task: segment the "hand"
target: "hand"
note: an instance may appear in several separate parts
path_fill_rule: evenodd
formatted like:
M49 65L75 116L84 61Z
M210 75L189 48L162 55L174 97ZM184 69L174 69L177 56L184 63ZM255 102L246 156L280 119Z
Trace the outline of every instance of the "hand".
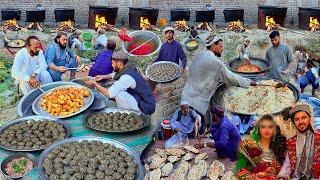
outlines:
M81 60L80 56L76 56L75 59L77 64L79 65L81 62Z
M183 74L185 70L184 66L183 68L182 66L180 69L181 74Z
M199 135L199 133L197 132L195 132L194 137L198 137Z
M103 75L98 75L94 77L93 80L96 81L100 81L104 79Z
M36 77L31 76L29 79L29 84L34 88L36 88L40 86L40 82L36 79L34 78Z
M204 143L199 143L194 145L195 148L200 149L204 148Z
M68 69L67 68L63 66L59 66L58 69L59 72L63 73L67 71Z
M256 81L251 81L250 84L252 86L256 86L257 85Z
M97 82L93 80L92 80L85 81L85 84L90 86L94 86L98 83Z

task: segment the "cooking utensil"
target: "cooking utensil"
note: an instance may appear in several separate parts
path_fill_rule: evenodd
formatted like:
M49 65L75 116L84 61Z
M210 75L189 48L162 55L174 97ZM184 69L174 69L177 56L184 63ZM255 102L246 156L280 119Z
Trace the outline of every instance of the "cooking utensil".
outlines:
M9 121L5 124L0 127L0 134L1 134L8 128L13 125L18 124L23 122L27 122L32 120L37 121L43 121L50 120L55 121L63 126L65 130L66 135L65 138L66 138L70 137L71 133L71 131L70 127L65 124L65 123L60 120L59 120L56 118L54 118L46 116L28 116L26 117L14 120ZM1 148L12 151L28 152L33 151L37 151L45 149L46 148L29 149L25 149L21 150L9 148L4 146L0 144L0 148Z
M78 70L78 68L66 68L69 70Z
M146 71L145 75L146 73L147 78L153 81L163 83L172 81L176 79L180 76L182 72L181 73L180 68L178 64L172 62L166 61L158 61L160 62L156 62L151 65L147 67ZM177 70L177 71L176 75L171 78L167 80L159 80L152 78L149 74L149 69L153 67L152 66L159 64L165 64L167 63L172 64L176 66Z
M137 171L135 177L136 180L138 180L143 179L144 175L144 169L142 165L138 154L132 149L126 145L118 141L113 140L111 139L98 137L88 136L85 136L81 137L76 137L63 140L55 143L42 152L39 158L38 165L38 169L39 175L42 180L48 180L49 178L45 172L45 170L43 166L44 161L47 155L57 148L64 144L72 142L81 142L86 140L89 141L101 141L102 143L106 143L110 144L127 152L134 160L137 166Z
M140 45L129 52L129 54L130 54L144 45L156 38L158 36L154 36L154 37L146 41Z
M30 172L37 166L37 162L36 158L32 154L26 153L17 153L13 154L3 160L1 164L1 170L2 174L7 178L5 179L19 179L24 177ZM22 158L20 157L24 157L31 160L33 163L33 168L28 172L21 176L10 176L6 173L5 168L6 168L5 166L14 159L18 158Z
M239 66L243 65L243 61L238 58L233 59L228 62L227 63L228 68L232 71L243 76L249 76L258 75L265 76L268 72L270 68L270 66L268 62L266 60L258 58L252 57L250 57L250 61L249 59L250 64L258 66L262 70L259 72L238 72L237 69Z
M47 91L36 98L32 105L32 109L36 115L43 115L48 116L54 118L67 118L78 114L84 111L90 107L94 100L94 95L92 90L86 87L79 84L74 83L73 85L66 85L54 88ZM46 111L41 108L41 101L42 97L48 94L57 89L64 88L69 88L67 87L83 88L87 88L89 92L89 96L84 98L85 99L84 106L81 107L79 111L76 112L66 116L52 116Z

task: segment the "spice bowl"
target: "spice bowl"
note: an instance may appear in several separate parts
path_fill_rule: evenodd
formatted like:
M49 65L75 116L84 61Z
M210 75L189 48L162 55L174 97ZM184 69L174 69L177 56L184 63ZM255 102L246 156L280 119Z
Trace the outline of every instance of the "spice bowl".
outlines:
M3 175L6 179L19 179L24 177L30 172L37 166L37 161L35 157L32 154L28 153L16 153L14 154L13 154L4 159L1 163L1 171ZM17 176L13 176L9 175L8 174L6 171L6 165L12 161L13 160L17 158L21 158L24 157L31 160L33 164L32 170L31 168L30 171L27 172L22 175Z

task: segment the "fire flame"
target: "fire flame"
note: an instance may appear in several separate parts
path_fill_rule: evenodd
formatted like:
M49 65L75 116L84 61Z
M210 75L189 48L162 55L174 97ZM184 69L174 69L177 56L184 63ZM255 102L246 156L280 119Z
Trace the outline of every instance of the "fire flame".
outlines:
M240 32L245 30L240 20L236 21L234 21L230 22L227 28L227 30L234 31L240 31Z
M186 22L184 19L180 21L176 21L174 27L176 29L180 31L187 31L189 28L187 24L187 20Z
M320 30L320 24L318 19L316 18L318 17L310 17L309 26L311 29L311 31L315 31Z
M140 20L140 28L142 29L146 29L150 28L150 24L151 25L148 19L144 17L141 17Z
M95 28L105 28L107 25L106 17L105 16L101 16L98 14L96 14L95 19Z
M267 29L270 30L274 28L276 28L276 23L273 17L271 16L266 16L266 23L265 24Z
M164 18L160 18L159 23L159 24L163 29L167 24L167 20Z
M6 23L4 24L9 25L17 25L17 23L16 19L11 19L4 22Z
M66 21L64 21L60 23L60 26L71 27L72 27L72 21L70 20Z

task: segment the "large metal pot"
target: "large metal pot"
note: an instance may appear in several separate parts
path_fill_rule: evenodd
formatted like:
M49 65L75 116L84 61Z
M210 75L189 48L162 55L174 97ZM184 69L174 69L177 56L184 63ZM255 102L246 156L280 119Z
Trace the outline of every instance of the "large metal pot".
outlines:
M232 71L243 76L267 76L268 73L270 69L270 67L269 63L265 60L260 58L256 58L250 57L250 60L249 60L251 64L258 66L262 70L259 72L240 72L236 71L237 67L238 67L244 63L245 62L239 59L241 58L236 58L231 60L228 62L227 63L227 67Z
M129 33L129 36L132 37L132 40L128 42L122 42L122 48L124 52L129 53L129 55L132 56L148 56L152 55L156 53L160 50L162 43L160 37L154 33L150 31L140 30L141 31L136 31ZM129 52L128 47L129 47L133 44L141 45L143 43L150 40L152 41L148 42L153 47L152 49L152 53L143 55L135 55Z

